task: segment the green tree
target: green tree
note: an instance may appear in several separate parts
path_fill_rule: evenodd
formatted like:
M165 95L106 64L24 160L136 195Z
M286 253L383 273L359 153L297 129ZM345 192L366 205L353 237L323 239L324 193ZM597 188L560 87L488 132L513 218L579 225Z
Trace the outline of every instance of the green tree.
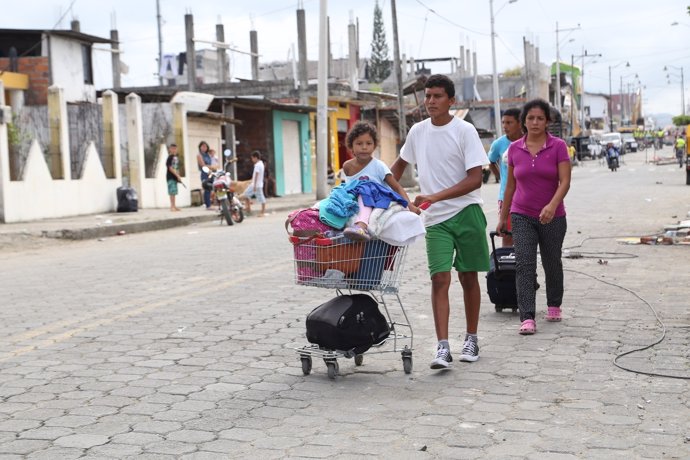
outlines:
M382 15L382 11L377 1L375 5L374 14L373 37L371 44L371 57L369 67L369 80L375 83L379 83L386 79L391 73L391 63L388 56L389 51L388 46L386 41L384 25Z
M689 125L690 123L690 115L677 115L679 116L674 116L672 119L673 124L676 126L680 126Z

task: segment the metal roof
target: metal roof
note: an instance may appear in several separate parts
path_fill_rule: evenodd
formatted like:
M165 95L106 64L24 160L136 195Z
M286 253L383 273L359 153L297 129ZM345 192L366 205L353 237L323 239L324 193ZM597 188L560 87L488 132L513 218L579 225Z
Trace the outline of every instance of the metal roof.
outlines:
M60 36L91 43L104 43L108 44L115 43L109 39L74 31L70 29L12 29L0 29L0 34L9 35L33 35L42 34Z

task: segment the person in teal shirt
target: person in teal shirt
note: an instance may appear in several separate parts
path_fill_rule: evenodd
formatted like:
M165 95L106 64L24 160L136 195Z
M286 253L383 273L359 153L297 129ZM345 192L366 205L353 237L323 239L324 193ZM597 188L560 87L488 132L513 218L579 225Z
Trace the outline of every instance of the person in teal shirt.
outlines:
M507 150L511 143L518 139L522 136L522 128L519 120L521 112L520 109L512 108L504 111L501 121L503 130L505 134L494 141L491 145L488 155L492 172L499 177L500 183L498 198L498 213L500 217L508 174ZM504 235L502 239L504 247L513 246L513 242L512 235ZM507 230L511 231L509 220Z

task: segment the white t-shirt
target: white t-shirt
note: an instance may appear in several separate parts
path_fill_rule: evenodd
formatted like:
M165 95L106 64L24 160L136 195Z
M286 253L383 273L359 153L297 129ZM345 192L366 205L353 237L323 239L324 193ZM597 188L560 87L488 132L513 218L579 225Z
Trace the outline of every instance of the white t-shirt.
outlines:
M454 116L450 122L442 126L434 126L430 118L413 125L401 150L401 158L411 164L417 164L420 190L423 195L433 194L454 186L467 177L467 170L475 167L487 165L489 161L476 129L469 123ZM465 195L447 200L436 202L425 211L425 227L444 222L457 214L468 205L475 204L484 205L479 188Z
M264 183L264 169L265 169L263 161L259 160L254 165L252 177L252 185L254 180L258 172L258 178L256 181L256 188L262 188Z

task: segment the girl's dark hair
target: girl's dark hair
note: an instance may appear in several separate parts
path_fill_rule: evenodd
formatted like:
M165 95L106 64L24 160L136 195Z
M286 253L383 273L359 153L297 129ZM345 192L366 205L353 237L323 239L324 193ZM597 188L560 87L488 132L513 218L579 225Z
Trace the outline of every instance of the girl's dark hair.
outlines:
M206 146L206 151L208 152L210 149L210 147L206 141L201 141L198 146L199 151L201 150L201 146L204 145Z
M520 117L520 122L524 130L526 127L526 119L528 112L532 109L537 108L542 110L545 116L546 122L551 122L551 109L549 103L543 99L539 98L530 101L525 104L522 110Z
M261 159L261 152L259 150L255 150L251 152L251 157L252 157L256 158Z
M455 87L453 82L450 78L445 75L439 74L436 74L429 76L425 83L424 87L427 88L440 87L444 89L446 93L449 98L453 98L455 95Z
M370 123L366 121L357 121L350 130L347 134L346 139L346 145L348 149L352 149L353 143L356 138L364 134L369 134L372 138L376 147L378 145L377 132L375 126Z

